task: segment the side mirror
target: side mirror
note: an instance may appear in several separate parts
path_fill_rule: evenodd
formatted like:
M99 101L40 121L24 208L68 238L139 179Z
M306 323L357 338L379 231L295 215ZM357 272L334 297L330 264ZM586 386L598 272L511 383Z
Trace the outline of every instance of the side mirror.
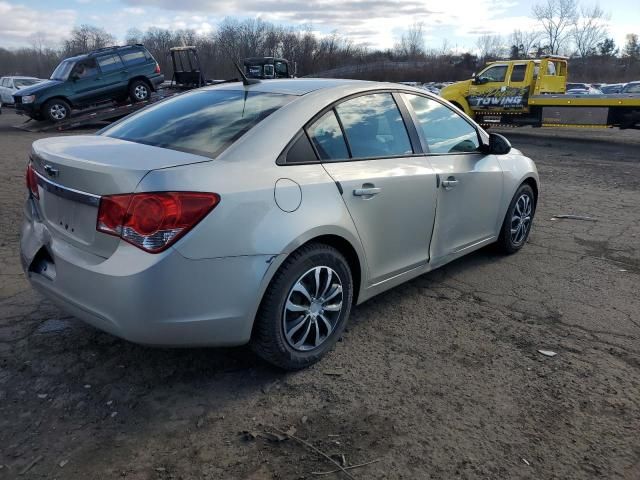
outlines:
M489 142L484 149L486 153L490 154L499 155L503 155L508 154L511 150L511 145L509 141L503 136L499 134L495 133L489 133Z

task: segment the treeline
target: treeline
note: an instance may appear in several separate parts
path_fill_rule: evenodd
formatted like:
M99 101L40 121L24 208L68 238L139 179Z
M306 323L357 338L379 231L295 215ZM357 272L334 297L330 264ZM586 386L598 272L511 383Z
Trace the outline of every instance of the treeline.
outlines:
M307 76L332 74L339 77L391 81L441 81L465 79L484 66L487 61L505 58L523 58L550 53L542 35L515 31L510 37L484 36L479 38L476 53L455 53L444 43L440 49L427 49L424 45L423 25L412 25L393 48L386 50L372 50L336 33L326 36L318 36L308 29L287 27L255 19L241 20L225 19L214 33L202 36L191 30L171 30L152 28L146 31L129 30L125 43L143 43L158 61L168 79L172 70L168 49L174 46L195 45L198 49L203 70L207 78L226 79L238 76L233 63L250 56L277 56L286 58L297 66L297 76ZM33 39L31 47L12 50L0 48L0 75L26 75L47 78L61 59L117 43L112 35L98 27L83 25L75 28L59 48L50 48L37 38ZM627 81L640 78L640 51L637 35L629 35L629 43L620 52L611 39L606 38L580 56L574 54L570 62L570 79L575 81L610 82Z

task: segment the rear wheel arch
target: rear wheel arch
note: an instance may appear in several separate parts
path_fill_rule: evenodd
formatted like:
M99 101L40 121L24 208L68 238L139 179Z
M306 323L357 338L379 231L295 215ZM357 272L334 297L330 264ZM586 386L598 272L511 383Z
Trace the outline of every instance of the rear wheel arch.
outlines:
M145 82L150 89L151 91L155 91L154 87L152 83L146 76L142 75L138 75L129 79L127 86L127 88L130 88L133 83L137 81L141 81Z

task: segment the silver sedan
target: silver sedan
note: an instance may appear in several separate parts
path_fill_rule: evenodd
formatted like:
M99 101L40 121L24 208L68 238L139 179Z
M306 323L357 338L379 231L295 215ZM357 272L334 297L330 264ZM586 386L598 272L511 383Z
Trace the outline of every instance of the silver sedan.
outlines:
M21 241L21 262L32 285L66 311L100 329L137 343L170 346L215 346L249 344L267 361L287 369L303 368L320 359L335 344L345 328L351 308L384 291L493 242L506 254L518 251L528 239L538 198L539 181L535 165L498 134L489 135L454 106L424 90L395 84L342 80L286 79L246 85L239 83L204 88L155 104L92 135L50 138L34 142L27 168L27 198Z

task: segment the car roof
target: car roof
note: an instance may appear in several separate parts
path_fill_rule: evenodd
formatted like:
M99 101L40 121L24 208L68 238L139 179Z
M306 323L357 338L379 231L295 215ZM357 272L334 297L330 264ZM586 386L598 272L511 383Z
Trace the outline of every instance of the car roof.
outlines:
M325 90L337 88L356 91L360 91L365 87L379 88L384 87L392 89L402 89L404 86L398 84L369 81L344 79L306 78L300 78L296 79L284 79L262 80L258 83L243 86L240 82L236 82L225 84L214 85L205 89L217 89L236 90L240 87L249 91L295 95L304 95L311 92L319 90Z

